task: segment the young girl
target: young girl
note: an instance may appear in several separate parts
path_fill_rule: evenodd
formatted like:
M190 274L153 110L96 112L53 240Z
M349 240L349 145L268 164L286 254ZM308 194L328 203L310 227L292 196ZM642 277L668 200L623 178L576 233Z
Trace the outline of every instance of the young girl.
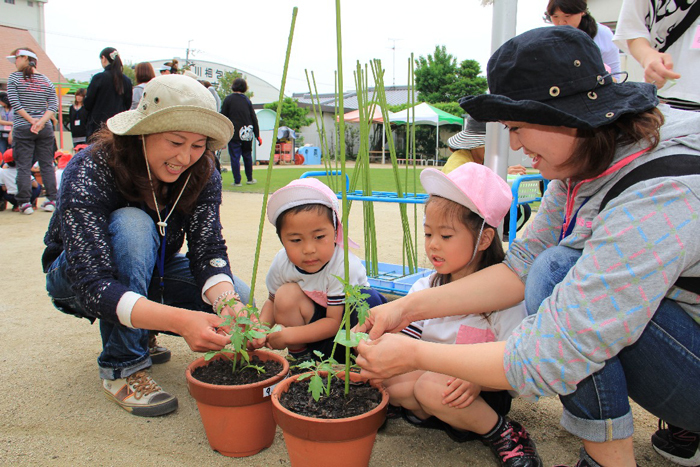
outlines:
M416 282L409 293L446 284L502 261L504 254L496 229L508 211L511 201L511 192L507 184L491 170L477 163L467 163L447 174L431 168L421 172L421 183L430 197L425 207L424 229L425 235L425 250L436 271L430 276ZM444 429L455 441L480 439L489 446L505 466L541 466L534 443L521 425L504 418L511 408L511 395L506 391L498 391L442 374L418 370L388 379L384 383L390 395L391 404L403 407L406 420L418 426ZM526 307L521 303L513 307L488 313L460 315L414 322L402 331L409 336L426 341L447 344L470 344L504 340L526 315Z
M279 324L285 328L253 343L257 347L264 345L274 349L288 348L291 355L297 360L315 358L313 351L318 349L326 358L331 355L334 338L340 326L344 310L345 296L342 283L336 277L344 277L343 233L337 197L331 189L316 179L299 179L292 182L271 195L267 209L268 220L276 227L278 235L284 247L274 258L266 280L269 296L262 309L260 319L262 323ZM369 287L364 266L356 256L349 252L350 284L364 286L363 293L369 294L368 303L371 307L387 302L383 296ZM339 357L344 350L342 346L337 346L335 356ZM352 315L351 322L353 326L357 323L357 317Z

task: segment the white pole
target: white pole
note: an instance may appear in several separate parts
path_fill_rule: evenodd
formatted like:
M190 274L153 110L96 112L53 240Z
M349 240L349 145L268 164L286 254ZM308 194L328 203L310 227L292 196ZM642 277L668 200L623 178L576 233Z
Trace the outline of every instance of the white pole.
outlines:
M438 155L439 147L439 119L438 119L436 127L436 149L434 161L434 166L438 165L437 164Z
M509 136L507 131L499 123L491 122L486 125L485 165L494 171L505 180L507 180L508 157L509 151ZM493 54L499 47L510 39L515 36L516 30L517 6L517 0L493 0L493 7L491 49ZM502 227L499 232L500 235Z
M385 153L386 139L385 126L384 128L385 123L383 121L382 126L382 165L386 164L385 163Z
M508 132L503 127L497 123L488 123L487 127L485 153L485 165L493 170L506 181L507 178L508 157L509 149L509 141ZM491 49L493 54L503 43L515 36L516 29L517 7L517 0L493 0L493 7Z

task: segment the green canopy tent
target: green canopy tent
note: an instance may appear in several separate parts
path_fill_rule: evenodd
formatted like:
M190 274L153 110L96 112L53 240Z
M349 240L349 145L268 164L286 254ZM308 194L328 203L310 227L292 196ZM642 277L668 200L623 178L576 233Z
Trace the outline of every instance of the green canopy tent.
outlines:
M439 135L439 128L440 124L453 124L463 126L463 119L441 110L427 103L423 103L410 107L402 111L390 114L390 121L393 123L404 123L408 122L418 124L424 124L436 126L436 140L435 163L437 166Z

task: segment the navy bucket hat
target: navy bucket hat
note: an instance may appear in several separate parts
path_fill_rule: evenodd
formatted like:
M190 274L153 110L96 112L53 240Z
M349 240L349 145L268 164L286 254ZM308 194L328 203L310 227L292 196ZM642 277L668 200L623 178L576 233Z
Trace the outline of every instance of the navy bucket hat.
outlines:
M473 117L481 121L517 121L552 126L561 126L583 129L593 129L613 122L623 115L633 113L640 113L659 105L655 86L645 83L627 82L615 83L610 73L606 71L599 48L587 34L570 26L536 28L513 38L500 47L491 57L487 66L487 75L490 94L464 97L459 102L462 108Z

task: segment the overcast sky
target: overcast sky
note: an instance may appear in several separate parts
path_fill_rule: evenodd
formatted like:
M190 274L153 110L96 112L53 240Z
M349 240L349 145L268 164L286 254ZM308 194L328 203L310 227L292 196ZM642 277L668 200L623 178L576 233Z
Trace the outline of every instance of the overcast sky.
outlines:
M47 52L63 75L100 68L99 53L106 46L117 47L125 63L179 57L184 59L189 42L191 57L229 65L264 79L276 87L280 87L293 6L299 7L285 93L308 91L304 70L314 71L319 92L334 92L333 77L336 69L335 2L331 0L254 0L250 1L226 0L193 1L177 0L162 1L128 0L50 0L45 6ZM374 58L380 58L386 71L384 85L407 84L407 60L412 52L416 58L432 53L437 45L445 45L448 51L459 60L474 59L481 63L484 74L490 51L492 15L493 6L483 7L480 0L405 0L398 2L383 0L343 0L342 7L344 89L354 89L353 72L357 61L364 65ZM519 0L517 33L545 25L541 19L547 0Z

